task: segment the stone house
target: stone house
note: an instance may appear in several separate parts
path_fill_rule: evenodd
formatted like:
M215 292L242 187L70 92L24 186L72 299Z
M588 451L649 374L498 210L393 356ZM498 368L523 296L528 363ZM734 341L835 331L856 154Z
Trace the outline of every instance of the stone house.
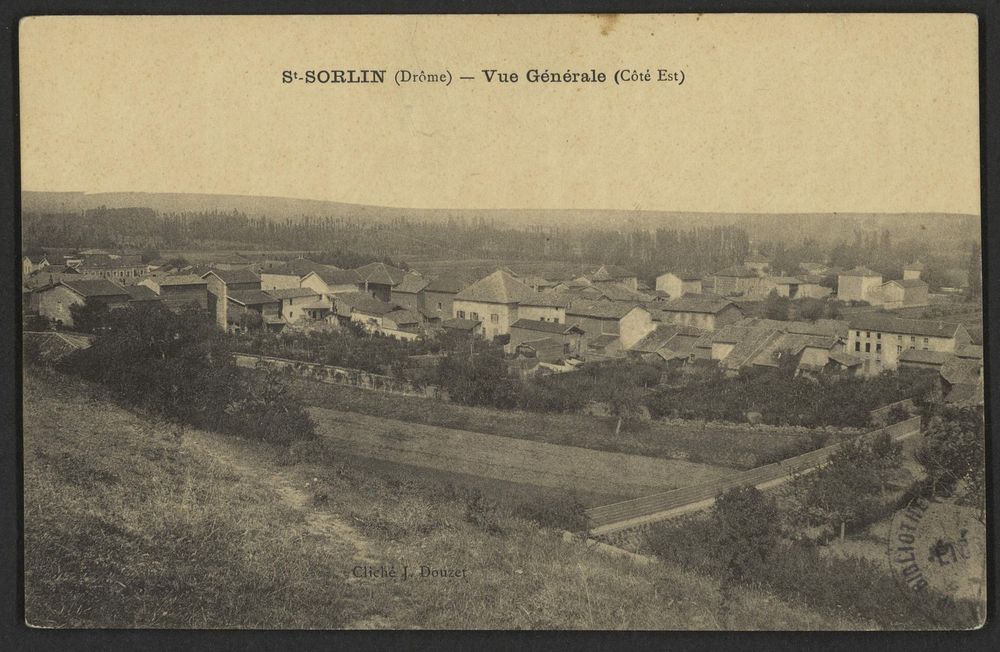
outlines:
M68 327L73 327L72 315L70 308L74 305L82 305L97 302L105 305L111 309L126 307L131 297L124 287L104 279L63 280L57 284L39 289L36 293L37 297L38 314L52 320L57 324Z

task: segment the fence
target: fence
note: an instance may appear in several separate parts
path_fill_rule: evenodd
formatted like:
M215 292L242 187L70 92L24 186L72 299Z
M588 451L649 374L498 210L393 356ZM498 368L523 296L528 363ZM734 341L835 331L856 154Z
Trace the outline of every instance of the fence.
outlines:
M825 463L839 447L839 443L734 475L724 479L594 508L586 510L592 524L591 535L605 534L670 518L709 507L717 495L731 488L750 485L766 488L780 484L788 480L793 474L806 472ZM868 438L886 431L895 441L920 432L921 418L917 416L860 436Z
M417 386L405 380L359 370L249 353L232 353L236 366L255 369L260 362L277 369L288 370L299 377L316 381L394 394L435 398L445 398L445 394L440 388L431 385Z

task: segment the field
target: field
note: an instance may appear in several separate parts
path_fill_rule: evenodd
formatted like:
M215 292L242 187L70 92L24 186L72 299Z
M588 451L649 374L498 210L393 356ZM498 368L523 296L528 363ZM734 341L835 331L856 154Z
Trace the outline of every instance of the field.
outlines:
M727 469L677 460L659 459L530 441L431 426L313 407L309 412L317 423L319 433L333 442L335 450L405 464L459 472L521 484L528 484L567 490L580 495L596 495L591 504L602 504L714 480L727 475Z
M306 450L288 452L252 442L166 424L114 405L101 389L57 374L29 372L24 381L24 526L26 617L31 625L49 627L451 628L736 629L865 628L871 624L806 609L757 590L735 590L724 599L717 582L665 564L640 565L562 539L561 534L499 508L490 513L496 528L485 528L467 518L470 503L463 490L411 472L395 473L350 457L338 463ZM411 578L407 580L353 578L355 566L394 566L398 571L405 563L411 572L423 565L467 571L462 579Z
M724 467L747 469L818 446L814 444L802 449L813 436L831 444L837 431L810 431L806 429L777 429L737 424L653 421L625 427L615 436L616 419L579 414L554 414L463 406L427 398L392 395L289 377L294 396L307 405L422 424L547 443L642 456L695 462Z

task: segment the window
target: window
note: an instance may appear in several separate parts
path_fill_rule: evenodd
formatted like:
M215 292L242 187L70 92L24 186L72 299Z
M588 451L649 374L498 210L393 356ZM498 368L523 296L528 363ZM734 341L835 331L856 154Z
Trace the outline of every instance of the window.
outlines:
M856 352L860 352L860 342L855 342L855 350Z
M876 333L876 337L877 339L881 339L881 333L879 332L880 333Z
M442 302L437 302L437 310L442 312L443 308Z
M856 331L856 336L860 337L861 334L860 331Z
M903 337L902 335L897 335L897 340L901 341Z
M902 346L898 346L896 347L897 353L901 353L902 350Z
M871 352L871 344L869 343L865 343L865 352L867 353Z
M494 323L499 323L499 315L495 313L494 313L492 314L491 315L491 322Z
M477 312L471 312L470 317L473 320L478 320L479 318L479 316Z
M876 352L879 353L881 352L882 348L882 347L881 343L876 343Z
M915 343L915 337L913 336L910 337L910 342L913 343Z
M866 338L870 338L871 334L871 332L870 331L866 331Z
M558 317L554 317L553 320L554 323L560 323Z
M929 339L925 337L924 339L923 337L923 343L925 346L929 344Z
M461 310L460 310L456 313L458 314L458 318L463 319L465 318L465 312Z

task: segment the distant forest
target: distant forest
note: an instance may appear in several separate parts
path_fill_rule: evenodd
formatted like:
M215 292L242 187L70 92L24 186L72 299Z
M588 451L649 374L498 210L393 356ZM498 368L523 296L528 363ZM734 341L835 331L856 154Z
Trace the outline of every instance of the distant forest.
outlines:
M783 240L752 243L745 227L730 225L670 229L633 226L622 228L510 225L502 221L480 217L430 221L401 218L378 222L347 217L268 218L234 211L158 212L149 208L99 208L73 212L25 212L22 224L22 248L27 254L47 248L101 247L142 251L199 250L281 251L286 250L328 252L326 258L360 260L392 260L402 264L423 260L495 259L509 261L555 261L582 264L617 264L629 268L648 281L669 270L708 274L742 262L752 253L768 256L776 273L795 274L800 262L826 262L846 269L861 264L882 272L886 278L899 278L903 264L919 258L928 267L925 276L933 286L962 284L979 255L976 243L970 242L961 253L935 251L933 243L912 239L894 243L888 230L855 230L834 246L805 237L796 245Z

